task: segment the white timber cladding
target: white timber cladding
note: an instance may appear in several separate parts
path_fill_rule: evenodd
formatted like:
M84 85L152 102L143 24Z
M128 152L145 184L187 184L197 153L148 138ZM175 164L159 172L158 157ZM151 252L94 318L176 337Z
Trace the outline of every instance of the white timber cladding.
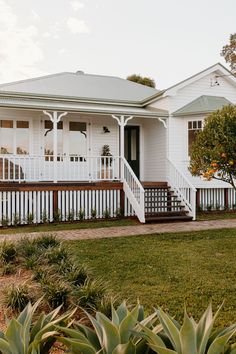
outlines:
M195 187L200 188L226 188L230 186L222 181L213 180L209 182L197 177L192 177L188 170L189 161L188 142L188 122L191 121L204 120L206 116L204 114L173 117L172 113L189 103L203 95L216 96L224 97L236 105L236 91L235 84L227 77L218 77L219 85L212 86L211 83L215 83L215 75L221 75L219 71L215 71L210 74L208 74L201 78L195 80L191 83L181 88L175 87L169 90L167 90L163 97L152 103L151 106L158 108L169 110L168 129L168 148L167 154L170 160L174 162L181 170Z
M140 126L140 179L143 181L166 181L166 167L167 145L167 130L162 123L156 118L133 118L127 125L136 125Z

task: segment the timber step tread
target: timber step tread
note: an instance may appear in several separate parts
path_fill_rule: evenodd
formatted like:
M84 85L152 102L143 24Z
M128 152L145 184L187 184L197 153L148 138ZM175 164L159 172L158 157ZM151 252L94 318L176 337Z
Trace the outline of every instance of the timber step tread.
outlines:
M145 213L145 214L148 219L148 217L152 217L156 216L154 217L170 216L183 216L187 215L188 212L186 211L165 211L161 212L154 212L150 213L150 212Z
M190 216L185 215L181 215L179 216L164 216L160 217L154 216L149 216L145 218L146 223L156 222L157 223L167 222L186 221L192 221L192 217Z

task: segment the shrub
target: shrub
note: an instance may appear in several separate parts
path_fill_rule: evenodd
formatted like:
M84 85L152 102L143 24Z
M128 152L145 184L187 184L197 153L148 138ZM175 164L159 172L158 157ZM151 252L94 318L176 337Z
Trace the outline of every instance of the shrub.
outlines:
M56 209L58 210L55 210L53 217L54 222L60 222L61 220L61 213L60 209Z
M29 270L31 270L35 268L36 267L37 267L39 259L38 258L36 255L33 255L27 258L25 258L24 263L25 268Z
M32 213L28 213L26 220L27 224L33 224L34 220L34 214Z
M79 220L81 221L85 219L85 211L82 209L80 209L78 215Z
M41 218L42 223L47 223L49 221L47 212L45 209L42 213Z
M13 224L14 226L18 226L19 225L21 220L20 221L20 217L19 214L14 214L13 220Z
M1 275L3 276L15 274L17 269L15 265L11 263L5 263L1 268Z
M110 210L109 209L105 209L103 213L103 217L107 219L110 218Z
M47 260L48 264L60 264L61 262L65 262L68 260L69 256L68 250L62 245L64 244L60 244L59 247L52 247L48 249L45 255L45 256Z
M34 239L34 243L38 248L45 249L56 247L60 245L60 242L56 236L52 235L43 235Z
M9 242L5 241L1 244L0 251L0 258L2 263L5 263L16 262L17 256L17 251L16 246L13 242Z
M72 210L71 209L67 216L67 220L70 221L74 221L74 211Z
M106 293L107 291L107 287L101 279L95 279L87 278L84 284L81 286L74 289L72 294L73 298L73 303L82 307L82 308L89 309L96 309L98 305L101 301L103 297Z
M39 254L39 250L38 250L36 245L34 239L29 239L31 238L24 237L17 242L16 246L20 257L26 258L34 256Z
M24 284L22 285L13 285L6 289L5 290L5 300L6 306L10 308L15 311L22 311L27 304L32 300L28 287Z
M96 209L92 209L91 212L91 216L94 220L96 218L97 214L97 210Z
M47 278L47 282L42 286L44 293L46 299L49 305L54 309L61 305L65 308L67 308L69 303L69 297L71 290L68 285L57 277L53 276Z
M6 216L2 216L2 220L1 221L2 227L7 227L9 224L9 218Z
M72 265L66 269L65 268L64 274L65 280L75 286L79 286L84 285L89 275L88 269L87 267L83 265L82 266L74 265L74 264Z

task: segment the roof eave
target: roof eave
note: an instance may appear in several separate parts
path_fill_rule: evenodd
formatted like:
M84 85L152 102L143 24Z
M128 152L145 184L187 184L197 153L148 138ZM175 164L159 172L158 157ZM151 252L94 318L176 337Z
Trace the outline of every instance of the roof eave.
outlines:
M105 110L101 108L101 109L82 108L76 107L66 107L64 108L51 105L50 107L45 107L42 102L42 104L28 105L22 101L21 103L0 103L0 107L5 108L11 108L16 109L18 108L28 110L43 110L47 109L60 111L62 112L66 111L71 112L86 113L90 113L102 115L110 115L114 114L121 115L119 114L126 115L130 115L134 117L160 118L167 118L168 114L164 112L131 112L129 111L112 109L111 111Z
M0 91L0 97L4 97L9 98L15 97L25 99L23 98L37 99L41 99L48 100L69 102L80 103L95 103L99 104L116 105L128 106L137 107L143 107L142 101L131 101L125 100L127 101L117 100L104 100L93 98L89 99L85 98L79 98L67 96L56 96L48 95L42 94L44 95L36 94L38 95L28 93L16 92L4 91Z

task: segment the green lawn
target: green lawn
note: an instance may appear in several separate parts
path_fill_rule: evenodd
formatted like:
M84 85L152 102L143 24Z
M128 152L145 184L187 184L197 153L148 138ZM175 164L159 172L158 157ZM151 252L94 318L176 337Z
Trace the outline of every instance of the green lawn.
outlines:
M212 298L214 309L225 299L225 303L217 325L229 324L232 320L236 321L236 229L224 230L143 236L70 242L72 250L79 260L87 263L93 270L95 274L110 282L110 286L114 293L119 293L122 298L128 298L132 303L138 298L148 308L159 305L168 310L172 315L177 314L178 319L182 314L184 302L192 314L198 317Z
M205 212L197 213L197 221L217 220L224 219L236 219L236 211L232 212L226 212L222 211L218 212L210 211L212 212Z
M56 231L69 230L74 230L92 228L90 229L97 228L107 227L120 226L124 226L137 225L138 221L135 219L125 219L121 220L101 220L93 221L85 222L87 221L82 221L75 223L61 223L55 224L57 223L48 224L40 225L42 224L37 225L33 225L13 227L3 228L0 229L0 235L3 234L29 233L36 232L47 232L52 233Z

